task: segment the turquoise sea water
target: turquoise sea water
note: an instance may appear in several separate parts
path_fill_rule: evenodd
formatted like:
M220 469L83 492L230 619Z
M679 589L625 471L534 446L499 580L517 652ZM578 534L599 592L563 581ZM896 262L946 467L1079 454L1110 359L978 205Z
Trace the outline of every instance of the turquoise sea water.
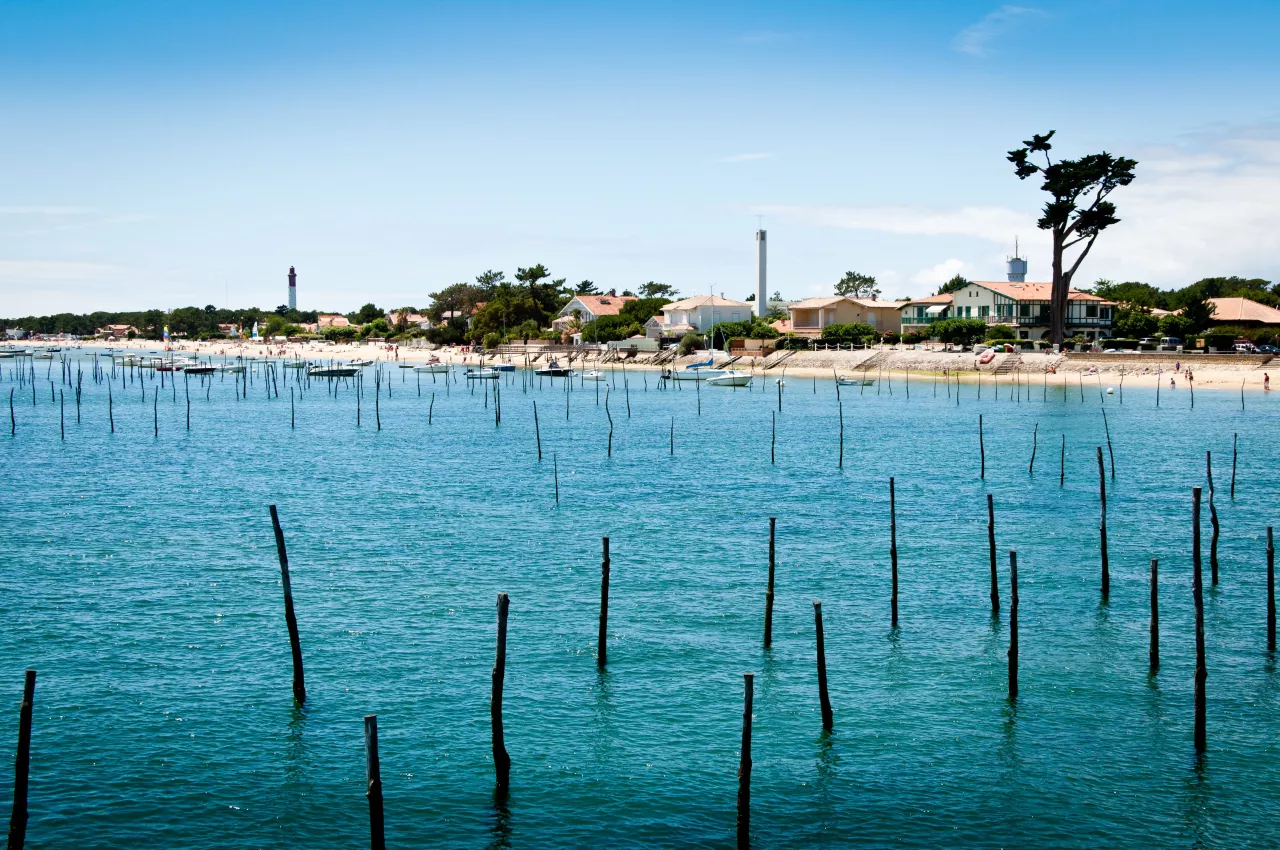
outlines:
M844 467L840 470L835 384L788 377L779 414L776 385L658 391L654 374L631 373L629 418L619 371L609 394L614 456L605 457L609 425L593 386L565 388L506 376L499 426L479 389L393 371L376 430L371 368L357 428L354 391L315 383L296 401L296 429L290 429L289 370L269 400L259 374L238 401L232 376L191 383L191 431L182 387L160 393L155 437L152 382L113 387L116 434L108 433L107 389L85 377L80 425L68 388L66 440L39 360L35 403L4 360L2 391L15 387L17 435L1 435L4 558L0 560L1 742L12 753L23 668L38 668L28 847L367 847L362 715L378 714L388 845L457 847L732 846L744 671L756 672L752 834L755 846L1270 847L1280 844L1280 673L1265 647L1265 526L1279 522L1280 395L1200 392L1133 390L1104 398L1117 469L1108 486L1111 598L1100 605L1096 446L1106 447L1098 386L1024 386L1022 401L964 384L959 400L927 378L843 391ZM1191 487L1205 485L1205 450L1214 452L1222 583L1206 593L1209 752L1198 761L1192 746ZM513 784L507 801L494 801L488 702L497 592L511 594L505 712ZM278 504L288 544L309 689L305 709L294 708L278 566L267 505ZM1005 693L1009 548L1019 551L1021 696L1012 708ZM612 539L609 668L599 675L595 658L601 535ZM811 600L822 599L835 732L821 734ZM1161 559L1162 668L1148 677L1148 560ZM896 477L901 626L889 629L888 477ZM769 516L777 516L777 594L772 652L761 650ZM988 599L985 493L995 494L1002 614L993 620ZM1232 433L1240 434L1235 500L1230 499ZM983 414L987 480L979 479L978 415ZM537 401L544 459L537 462L532 411ZM1066 434L1066 486L1059 486L1059 442ZM1027 470L1035 424L1040 440L1034 476ZM1207 586L1209 525L1207 493L1203 519ZM770 427L777 414L776 463L770 464Z

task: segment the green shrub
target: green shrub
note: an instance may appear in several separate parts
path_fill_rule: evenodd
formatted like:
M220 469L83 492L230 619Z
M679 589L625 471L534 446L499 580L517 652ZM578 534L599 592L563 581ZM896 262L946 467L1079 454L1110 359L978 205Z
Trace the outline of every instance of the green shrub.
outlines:
M1160 336L1177 338L1185 340L1192 333L1193 325L1191 321L1180 315L1170 314L1160 318L1158 322L1158 332Z
M767 323L755 319L751 321L729 322L722 322L715 324L711 330L710 336L712 347L723 350L728 350L729 340L733 338L750 339L777 339L780 335L779 331Z
M1214 332L1205 334L1203 340L1206 347L1221 350L1232 348L1235 338L1233 335Z
M784 349L807 350L811 349L811 343L810 339L792 334L788 334L779 338L775 342L775 349Z
M871 325L864 323L831 324L823 328L821 338L823 342L843 344L864 342L867 338L877 338L878 334Z
M987 329L986 323L980 319L966 318L964 319L947 319L931 324L931 331L938 339L945 343L951 343L965 346L973 344L982 338Z
M1016 340L1017 336L1013 329L1007 325L994 325L986 329L985 338L986 341L1000 340Z
M690 333L686 333L682 338L679 344L679 354L683 356L687 355L694 351L702 348L703 344L702 338L698 334Z
M887 331L882 336L882 342L889 345L897 344L901 338L898 333L891 331Z
M486 333L483 339L483 347L486 349L491 349L495 348L500 344L502 339L499 333L494 332Z
M912 331L902 335L901 340L903 343L912 345L920 343L928 339L929 338L927 334L922 332Z

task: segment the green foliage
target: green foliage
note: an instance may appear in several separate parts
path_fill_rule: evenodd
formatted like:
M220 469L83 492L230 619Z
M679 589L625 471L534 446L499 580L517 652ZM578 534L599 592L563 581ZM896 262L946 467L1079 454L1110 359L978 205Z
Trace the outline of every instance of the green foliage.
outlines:
M583 280L575 289L575 294L584 295L599 295L600 291L593 281L589 280Z
M357 311L351 314L347 314L347 318L353 323L363 325L378 319L383 319L386 312L379 308L374 303L366 303Z
M494 349L501 343L502 339L501 334L494 332L486 333L483 339L483 347L487 349Z
M780 336L780 332L765 322L753 318L751 321L728 322L721 322L714 325L710 333L711 347L722 350L727 350L729 342L733 338L756 339L774 339Z
M807 350L812 347L810 338L799 336L792 334L788 334L776 339L774 345L775 349L788 349Z
M426 337L429 342L439 345L456 345L465 341L465 336L462 330L452 322L436 326L426 331Z
M840 295L855 298L863 298L876 299L880 294L880 290L876 284L876 277L851 271L847 271L841 279L835 286L835 292Z
M953 293L971 284L971 281L961 275L957 274L949 280L941 285L936 294L940 295Z
M1210 348L1220 350L1231 350L1235 339L1235 335L1213 332L1204 334L1203 339L1206 348Z
M320 331L320 336L326 340L346 342L353 340L358 336L360 328L349 326L335 327L331 326L325 328Z
M986 341L1006 340L1016 340L1017 336L1013 329L1007 325L993 325L986 329L985 338Z
M881 335L881 341L888 345L895 345L900 341L900 337L898 333L891 331L887 331Z
M906 344L913 345L923 342L929 338L926 333L915 331L911 331L902 335L902 342Z
M864 323L846 323L844 324L832 324L823 328L821 337L824 342L841 344L856 343L861 343L869 339L877 338L877 332L871 325Z
M582 326L583 342L598 343L620 340L635 334L640 327L632 318L620 314L602 316L596 320L588 322Z
M362 339L370 337L384 337L389 336L393 330L385 318L379 317L364 325L360 330L359 335Z
M1148 284L1139 282L1129 282L1117 283L1107 280L1098 280L1091 289L1092 293L1108 300L1114 301L1119 304L1137 307L1168 309L1168 294Z
M930 332L942 342L963 345L970 345L982 339L987 329L986 323L980 319L947 319L936 322L930 325Z
M678 290L674 287L667 284L650 281L639 287L640 297L645 299L652 298L658 298L667 299L662 302L666 303L678 295Z
M1158 320L1152 315L1148 309L1140 307L1121 307L1116 310L1113 322L1113 329L1124 338L1138 339L1153 336L1158 328Z
M703 344L702 338L698 334L688 333L683 336L679 344L679 354L683 356L687 355L694 351L702 348Z
M1183 300L1181 315L1188 320L1192 332L1199 332L1206 329L1211 325L1213 308L1201 289L1186 295Z
M1157 323L1159 336L1176 338L1185 340L1194 330L1190 321L1183 316L1175 314L1161 316Z
M624 316L633 321L642 325L660 311L661 307L669 301L663 297L645 297L632 301L627 302L620 308L620 315Z

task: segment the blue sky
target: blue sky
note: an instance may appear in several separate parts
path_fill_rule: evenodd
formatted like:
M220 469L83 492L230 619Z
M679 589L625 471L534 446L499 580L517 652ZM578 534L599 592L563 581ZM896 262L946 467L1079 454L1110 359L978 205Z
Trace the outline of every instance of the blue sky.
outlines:
M286 268L297 265L303 308L351 310L363 303L425 306L429 292L486 270L545 263L555 276L624 289L654 278L688 293L714 291L741 298L751 291L757 215L770 233L770 288L794 298L826 293L846 269L875 274L886 296L924 295L956 271L978 279L997 277L1017 235L1039 280L1048 274L1047 244L1034 225L1040 192L1015 178L1003 154L1032 133L1055 128L1065 156L1105 149L1139 159L1139 181L1116 196L1123 221L1100 241L1081 274L1178 286L1213 273L1280 278L1275 248L1280 225L1279 3L1072 2L1000 4L962 2L682 3L478 3L0 2L0 314L218 304L272 308L284 300Z

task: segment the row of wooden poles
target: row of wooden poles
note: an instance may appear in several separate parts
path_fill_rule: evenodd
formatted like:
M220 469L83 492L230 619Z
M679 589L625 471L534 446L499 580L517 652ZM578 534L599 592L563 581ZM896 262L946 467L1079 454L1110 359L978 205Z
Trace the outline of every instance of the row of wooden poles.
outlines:
M1195 614L1194 745L1198 754L1206 751L1206 668L1201 543L1201 487L1192 489L1192 523L1193 599ZM508 593L498 593L496 656L491 679L491 741L497 791L505 796L510 784L511 759L506 748L502 713L509 605ZM13 803L8 839L9 850L20 850L24 845L28 811L28 783L36 670L26 670L21 708ZM305 673L285 540L276 505L269 508L279 558L286 624L290 641L293 668L292 693L298 705L306 701ZM752 722L754 673L744 673L744 698L737 801L737 846L749 847ZM375 714L364 717L366 789L369 810L371 847L380 850L385 847L384 812ZM1007 699L1015 704L1019 694L1018 569L1016 550L1008 550L1010 591ZM829 732L835 723L828 691L821 601L813 601L819 705L823 730ZM607 637L610 575L609 537L602 538L600 599L597 644L597 665L603 671L608 657ZM776 566L776 517L769 520L768 571L765 598L763 644L765 651L772 649ZM1266 527L1266 610L1267 652L1276 651L1276 620L1273 530ZM898 573L895 481L889 478L891 582L890 605L891 627L898 628ZM1150 598L1149 663L1152 675L1159 669L1158 560L1150 559ZM993 496L987 495L990 598L993 615L1000 609ZM1105 543L1105 508L1104 504L1102 595L1109 594L1109 573ZM1216 521L1214 527L1213 581L1216 585Z

